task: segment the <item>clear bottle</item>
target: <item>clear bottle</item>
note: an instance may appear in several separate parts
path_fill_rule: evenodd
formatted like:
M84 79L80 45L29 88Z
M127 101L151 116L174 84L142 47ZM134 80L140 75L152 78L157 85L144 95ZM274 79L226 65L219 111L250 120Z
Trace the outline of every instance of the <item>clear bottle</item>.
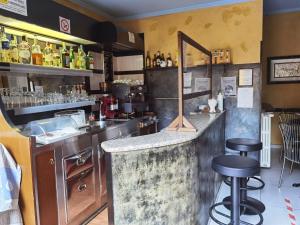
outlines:
M173 62L171 57L171 53L168 53L167 62L167 67L172 67L173 66Z
M43 55L41 51L40 45L38 43L37 36L35 36L34 39L34 45L33 43L31 50L32 48L32 64L37 65L42 65L43 63Z
M70 68L70 55L65 42L62 43L61 55L62 67L69 68Z
M57 67L61 67L61 64L60 51L57 45L56 46L53 50L53 66Z
M53 66L53 53L52 44L51 44L48 42L47 41L46 46L43 52L44 61L44 65L47 66Z
M19 62L23 64L30 64L31 62L31 55L30 46L27 40L27 38L24 34L24 36L22 36L22 40L20 44L18 46L19 58Z
M11 36L10 45L9 52L10 62L14 63L18 63L18 46L16 37L13 35Z
M78 50L78 68L81 69L86 69L86 55L83 49L83 47L81 44Z
M86 68L92 70L94 69L94 58L91 52L88 52L88 54L86 60Z
M1 61L4 62L10 62L9 51L9 47L10 41L9 41L5 32L5 29L2 25L0 28L1 47Z
M74 52L73 47L70 47L70 69L75 69L76 67L76 63L75 56Z

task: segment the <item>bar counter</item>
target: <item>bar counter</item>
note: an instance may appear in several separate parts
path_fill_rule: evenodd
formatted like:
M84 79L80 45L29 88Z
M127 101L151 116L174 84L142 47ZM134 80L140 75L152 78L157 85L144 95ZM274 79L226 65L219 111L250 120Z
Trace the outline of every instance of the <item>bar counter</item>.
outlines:
M144 136L108 141L102 143L102 147L106 153L106 158L109 217L110 224L135 225L141 224L150 225L154 224L165 225L173 224L184 225L207 224L209 216L208 209L213 202L221 183L221 179L219 175L215 174L211 168L211 161L213 157L224 153L224 129L225 113L217 114L204 114L192 116L188 119L193 123L197 129L197 133L187 132L172 132L164 130L158 133Z

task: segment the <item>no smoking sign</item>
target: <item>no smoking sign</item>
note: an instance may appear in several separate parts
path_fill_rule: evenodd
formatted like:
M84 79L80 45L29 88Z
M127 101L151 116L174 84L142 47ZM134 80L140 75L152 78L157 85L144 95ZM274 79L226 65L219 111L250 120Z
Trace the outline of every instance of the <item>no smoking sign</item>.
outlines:
M65 33L69 33L70 35L71 31L71 27L70 20L63 17L59 17L60 31Z

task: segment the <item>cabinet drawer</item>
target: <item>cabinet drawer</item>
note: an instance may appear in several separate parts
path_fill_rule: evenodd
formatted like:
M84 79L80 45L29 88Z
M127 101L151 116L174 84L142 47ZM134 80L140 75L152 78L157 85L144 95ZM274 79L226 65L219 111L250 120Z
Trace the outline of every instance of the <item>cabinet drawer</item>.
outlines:
M95 176L95 170L93 167L82 172L66 181L66 193L67 199L66 203L67 217L67 221L69 222L71 221L81 213L96 202Z
M88 148L87 150L82 153L74 155L65 159L64 160L65 174L65 178L68 179L89 168L93 167L94 163L93 156L93 150L92 148Z

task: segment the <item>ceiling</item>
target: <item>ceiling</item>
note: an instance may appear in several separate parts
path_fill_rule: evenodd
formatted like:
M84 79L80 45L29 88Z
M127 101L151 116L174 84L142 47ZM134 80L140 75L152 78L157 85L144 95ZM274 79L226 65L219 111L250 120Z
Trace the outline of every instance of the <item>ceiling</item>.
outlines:
M205 8L230 4L235 4L254 0L71 0L71 1L91 10L98 14L106 17L111 20L116 20L137 19L142 18L162 15L169 14L191 10L202 8ZM296 11L300 11L300 0L264 0L264 13L268 15L269 14L289 12Z
M111 19L123 20L126 19L135 19L168 14L180 12L202 8L205 8L230 4L233 4L250 1L251 0L71 0L74 2L82 6L90 9L101 15L105 16Z

